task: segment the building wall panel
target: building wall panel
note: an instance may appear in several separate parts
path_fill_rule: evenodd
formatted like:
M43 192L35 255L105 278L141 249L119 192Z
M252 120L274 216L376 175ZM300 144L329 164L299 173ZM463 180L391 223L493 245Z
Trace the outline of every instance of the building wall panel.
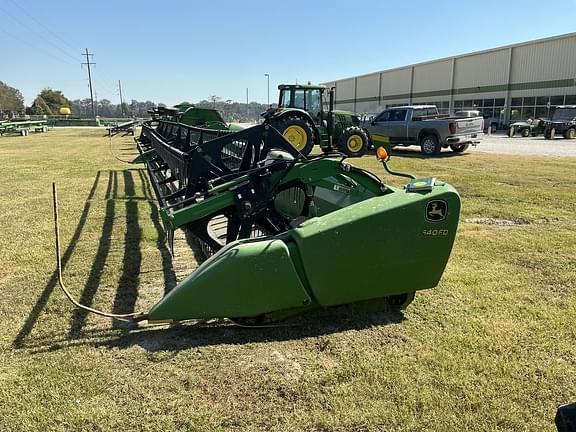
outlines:
M366 76L358 77L357 82L357 91L356 95L357 99L373 98L377 98L379 89L379 83L380 73L368 75Z
M512 70L511 83L524 83L538 81L544 81L570 79L576 79L576 37L573 37L541 42L513 48L512 63Z
M452 64L452 60L447 60L414 66L413 93L442 90L446 90L450 89L451 82Z
M345 100L353 100L355 96L355 78L349 78L351 79L340 80L336 82L336 97L338 101Z
M401 69L382 72L382 86L381 97L385 98L397 95L407 94L410 92L411 78L411 67Z
M470 55L456 58L454 84L454 89L462 89L478 87L485 87L499 85L506 85L508 81L509 49L503 49L501 50L488 52L475 55Z

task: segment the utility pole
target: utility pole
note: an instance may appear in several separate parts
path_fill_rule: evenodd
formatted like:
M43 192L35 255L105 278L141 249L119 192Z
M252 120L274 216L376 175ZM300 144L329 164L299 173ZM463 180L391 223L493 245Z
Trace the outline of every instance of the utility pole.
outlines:
M246 88L246 113L248 121L249 119L249 105L248 98L249 100L248 92L248 88Z
M267 77L267 98L268 106L270 109L270 76L267 72L267 74L263 74Z
M121 110L121 114L122 118L124 116L123 101L122 90L121 86L121 82L122 81L118 80L118 84L120 100L121 104L120 105Z
M92 116L94 117L96 116L95 109L94 101L92 84L91 77L91 70L90 66L96 64L91 62L89 56L93 56L94 55L89 53L87 47L86 49L86 53L81 55L86 56L86 61L85 63L81 63L81 65L87 65L89 81L90 94L91 98L92 112Z

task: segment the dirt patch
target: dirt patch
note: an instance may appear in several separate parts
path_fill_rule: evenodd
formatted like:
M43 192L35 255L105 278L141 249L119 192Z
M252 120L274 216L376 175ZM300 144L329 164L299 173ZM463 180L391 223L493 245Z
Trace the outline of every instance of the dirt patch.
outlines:
M503 226L507 226L526 225L532 223L525 219L520 218L511 220L510 219L490 218L470 218L463 221L467 223L488 225Z
M549 218L546 217L537 219L530 220L523 218L506 219L502 218L472 218L464 219L464 222L467 223L487 225L504 226L515 226L533 224L548 224L556 222L560 219L556 218Z

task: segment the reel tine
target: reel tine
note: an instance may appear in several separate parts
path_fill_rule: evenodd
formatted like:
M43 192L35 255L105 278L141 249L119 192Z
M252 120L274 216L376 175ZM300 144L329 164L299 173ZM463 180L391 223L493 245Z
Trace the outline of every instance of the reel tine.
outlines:
M172 229L168 229L167 232L167 236L168 246L171 256L174 257L174 230Z

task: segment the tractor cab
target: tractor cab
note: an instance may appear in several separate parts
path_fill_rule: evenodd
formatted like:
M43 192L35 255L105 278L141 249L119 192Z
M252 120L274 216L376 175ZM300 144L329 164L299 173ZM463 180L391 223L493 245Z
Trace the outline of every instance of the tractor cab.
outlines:
M323 119L324 94L326 87L322 86L300 85L280 85L279 88L280 94L278 107L281 109L299 109L307 112L310 116L316 125L319 125Z

